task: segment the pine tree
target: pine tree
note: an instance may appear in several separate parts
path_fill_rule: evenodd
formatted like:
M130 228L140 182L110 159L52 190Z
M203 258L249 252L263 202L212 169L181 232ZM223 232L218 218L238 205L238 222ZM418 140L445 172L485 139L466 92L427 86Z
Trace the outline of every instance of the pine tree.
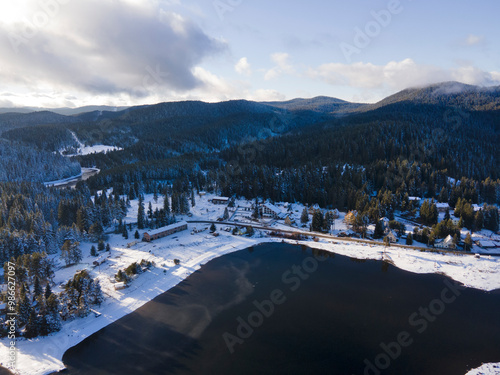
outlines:
M68 240L66 240L63 245L61 249L61 257L65 262L67 266L71 264L75 264L81 261L82 259L82 253L80 248L79 247L79 242Z
M471 251L473 242L472 243L472 238L470 232L468 232L464 240L464 247L465 251Z
M95 280L92 284L91 293L91 304L95 304L100 306L104 300L104 295L103 295L99 280Z
M106 250L108 253L111 249L110 245L108 242L106 245Z
M78 228L81 232L83 232L87 229L86 225L86 221L85 212L83 207L80 207L77 212L76 219L76 224Z
M214 223L212 223L210 227L210 232L213 233L216 231L216 227Z
M96 257L98 255L96 247L93 245L92 244L90 251L90 255Z
M181 214L185 214L189 213L189 203L187 198L185 194L182 194L180 197L180 212Z
M322 231L323 227L323 215L321 211L322 210L316 209L313 213L312 222L311 227L312 231Z
M140 235L138 230L136 230L134 234L134 238L136 239L140 239Z
M101 238L98 243L98 251L102 251L105 250L105 244L103 240Z
M44 294L45 299L48 300L51 295L53 294L50 286L50 282L47 282L47 283Z
M122 236L126 239L130 238L128 236L128 231L126 226L124 226L123 229Z
M19 303L17 306L18 318L20 327L28 323L31 313L32 309L30 300L25 290L24 284L22 284Z
M228 209L229 208L225 207L224 212L222 219L225 220L229 219L229 214Z
M483 214L481 210L480 210L476 212L474 220L474 230L479 231L480 231L483 229L484 223L484 218Z
M34 281L33 298L34 299L35 299L39 296L42 295L43 291L42 286L41 288L40 282L38 277L35 277Z
M142 195L139 198L138 210L137 219L137 225L138 229L144 229L145 225L145 218L144 203Z
M448 210L447 208L444 218L444 220L448 220L451 219L450 212L449 208Z
M378 220L376 223L373 237L376 239L382 238L384 234L384 227L383 222L382 220Z
M31 309L30 313L26 326L24 336L27 338L33 338L39 335L39 323L37 315L35 311Z
M248 226L246 229L246 235L249 237L253 236L255 232L253 227L252 226Z
M302 224L304 224L308 223L309 219L309 215L307 209L308 208L304 208L302 212L300 220Z
M49 298L46 301L47 315L46 313L45 320L47 329L47 333L51 333L59 331L62 328L61 317L59 310L60 306L58 298L55 294L51 294Z
M257 201L257 199L254 204L252 215L252 218L255 219L259 219L261 216L260 207Z
M149 219L152 219L153 217L153 213L151 200L148 205L148 212L147 214Z
M413 243L413 238L412 233L408 233L408 235L406 239L406 245L410 245L410 247Z

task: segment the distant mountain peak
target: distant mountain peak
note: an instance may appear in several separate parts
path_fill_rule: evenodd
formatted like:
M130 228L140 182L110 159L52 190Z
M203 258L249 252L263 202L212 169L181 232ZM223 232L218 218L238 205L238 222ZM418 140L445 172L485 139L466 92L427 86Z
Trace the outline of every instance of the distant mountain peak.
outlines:
M376 109L387 105L404 102L415 104L427 104L449 106L458 106L464 109L471 110L496 110L500 109L500 86L495 86L485 87L470 85L454 81L448 81L420 87L408 88L388 97L377 103L369 107L369 109Z
M363 105L358 103L352 103L341 99L324 96L319 96L312 98L297 98L286 101L282 101L260 102L263 104L278 108L294 111L306 110L310 111L326 113L343 113L351 111Z

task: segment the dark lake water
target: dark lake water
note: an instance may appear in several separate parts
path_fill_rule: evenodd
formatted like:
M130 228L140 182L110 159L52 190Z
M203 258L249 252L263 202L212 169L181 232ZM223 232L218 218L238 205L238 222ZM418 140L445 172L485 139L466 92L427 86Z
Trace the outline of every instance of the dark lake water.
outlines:
M67 368L64 374L218 374L334 374L461 375L484 362L500 362L500 292L489 293L456 287L451 280L440 275L419 275L400 270L381 261L360 261L332 254L327 259L311 249L281 244L267 244L214 259L174 288L158 297L138 310L96 333L66 353L63 360Z

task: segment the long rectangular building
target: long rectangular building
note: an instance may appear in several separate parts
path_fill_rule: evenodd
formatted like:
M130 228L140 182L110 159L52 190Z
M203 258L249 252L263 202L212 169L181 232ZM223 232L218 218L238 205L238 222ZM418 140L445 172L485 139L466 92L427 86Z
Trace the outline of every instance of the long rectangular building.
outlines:
M149 242L161 238L165 237L170 235L187 229L188 225L186 221L182 221L165 227L158 228L158 229L146 232L143 235L143 241Z

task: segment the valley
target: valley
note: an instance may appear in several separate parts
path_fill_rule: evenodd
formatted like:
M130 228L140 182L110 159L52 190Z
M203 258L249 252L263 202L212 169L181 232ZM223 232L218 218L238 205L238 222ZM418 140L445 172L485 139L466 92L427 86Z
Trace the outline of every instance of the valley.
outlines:
M3 275L7 283L10 272L15 283L17 371L21 374L47 374L64 368L63 357L65 351L173 288L215 258L265 243L288 243L360 260L373 259L416 274L438 274L451 278L465 287L495 293L500 287L500 245L499 222L500 172L498 161L500 89L445 83L420 89L409 89L374 104L351 103L328 97L277 102L232 101L217 103L186 101L125 108L114 111L99 110L65 115L48 112L0 114L0 135L5 157L1 160L4 176L0 185L0 256L5 265ZM186 221L188 229L150 242L142 241L146 232L168 230L169 225ZM8 294L4 287L1 356L8 357Z

